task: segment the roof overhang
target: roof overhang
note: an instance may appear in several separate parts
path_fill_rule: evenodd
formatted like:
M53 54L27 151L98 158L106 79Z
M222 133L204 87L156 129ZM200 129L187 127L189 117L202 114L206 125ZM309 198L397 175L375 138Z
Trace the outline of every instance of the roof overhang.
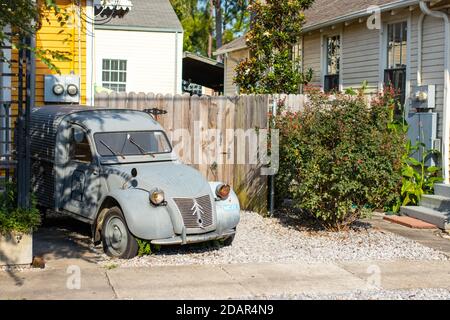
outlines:
M185 52L183 56L183 80L189 81L196 84L221 92L223 91L224 79L224 64L215 60L188 52Z
M220 48L212 54L216 55L214 56L225 54L231 52L233 52L246 49L248 48L246 44L237 47L221 49Z
M303 32L309 32L317 30L323 28L332 26L337 24L346 22L350 20L353 20L370 16L374 12L368 9L353 12L349 14L337 17L329 20L325 22L314 24L309 24L303 28ZM403 8L419 4L421 0L399 0L391 3L379 6L381 12ZM213 55L219 55L246 49L248 48L245 44L237 47L218 49ZM432 2L431 0L428 1Z
M318 29L349 21L352 20L369 16L373 14L373 10L371 11L368 6L368 9L353 12L344 16L340 16L322 23L314 24L309 25L303 28L303 32L307 32L314 31ZM387 4L379 6L380 11L382 12L407 7L414 5L418 5L420 2L420 0L400 0Z
M131 0L94 0L94 7L99 9L103 8L113 10L130 10L133 6Z

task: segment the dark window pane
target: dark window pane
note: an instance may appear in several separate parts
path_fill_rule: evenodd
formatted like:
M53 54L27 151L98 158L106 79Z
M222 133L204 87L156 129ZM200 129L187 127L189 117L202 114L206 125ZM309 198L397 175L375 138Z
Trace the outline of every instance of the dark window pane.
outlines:
M111 63L111 70L118 70L118 60L112 60Z
M105 71L103 71L102 76L102 81L110 81L109 72Z
M73 142L71 146L71 159L77 161L89 163L92 162L92 155L89 143L86 134L84 140L80 143Z
M111 72L111 80L109 81L116 82L118 81L118 73L116 72Z
M110 60L104 59L103 60L103 70L109 70L110 68Z
M120 63L120 70L126 70L127 68L127 61L125 60L121 60Z
M327 38L327 74L331 75L335 74L339 74L340 64L340 36L333 36L335 37L331 37Z

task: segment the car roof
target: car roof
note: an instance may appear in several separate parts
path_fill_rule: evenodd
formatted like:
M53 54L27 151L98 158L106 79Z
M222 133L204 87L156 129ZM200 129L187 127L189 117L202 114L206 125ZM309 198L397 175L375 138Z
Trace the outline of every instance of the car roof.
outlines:
M158 130L163 130L160 124L154 120L151 115L143 111L128 109L119 109L91 107L76 105L64 106L53 105L49 106L37 107L32 110L31 117L40 118L44 118L48 121L54 121L55 124L59 124L63 121L69 121L80 125L90 130L92 134L99 132L139 131Z

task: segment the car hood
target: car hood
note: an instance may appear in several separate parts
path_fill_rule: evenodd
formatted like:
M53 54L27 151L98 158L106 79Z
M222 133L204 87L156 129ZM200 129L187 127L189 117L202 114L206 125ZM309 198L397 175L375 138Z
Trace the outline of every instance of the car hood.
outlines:
M124 177L125 181L130 181L126 184L132 188L137 188L149 191L156 188L162 189L165 193L166 197L196 197L212 193L208 182L199 171L192 168L186 165L173 162L164 162L160 163L131 164L116 166L107 166L114 170L116 175ZM129 175L134 167L137 171L137 175L134 179Z

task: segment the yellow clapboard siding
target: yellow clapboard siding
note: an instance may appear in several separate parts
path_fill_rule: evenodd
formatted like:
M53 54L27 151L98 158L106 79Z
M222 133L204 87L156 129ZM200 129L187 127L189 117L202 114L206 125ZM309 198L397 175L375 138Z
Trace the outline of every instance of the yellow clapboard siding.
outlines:
M84 21L81 21L82 28L79 33L77 26L80 20L73 11L74 8L71 0L57 0L58 6L62 9L68 10L70 14L70 18L66 26L61 27L55 17L50 14L48 23L44 18L42 27L37 34L37 46L42 48L67 52L66 56L72 61L54 61L54 63L60 70L61 74L70 74L73 70L73 73L81 76L81 103L85 103L86 99L86 27ZM51 70L43 63L38 61L36 67L36 104L44 104L44 76L47 74L56 74L56 72ZM82 1L83 10L86 10L86 0ZM81 61L79 61L79 46L81 46ZM80 67L82 71L79 75ZM63 33L59 32L63 29ZM75 22L73 19L75 15Z
M57 0L56 3L62 10L67 10L70 17L65 26L61 27L53 13L46 13L48 19L42 19L42 26L36 35L36 43L38 48L54 50L65 52L67 57L72 61L53 61L56 67L60 69L61 74L69 74L72 72L76 75L80 75L81 79L81 103L86 104L86 26L84 21L80 20L75 11L75 7L72 0ZM47 65L38 60L36 62L36 105L40 105L44 104L44 76L48 74L58 74L54 71L49 69ZM18 90L12 90L12 96L13 100L17 100L18 96ZM18 77L12 78L12 84L16 89L18 85ZM18 73L18 63L12 65L12 73ZM13 59L18 60L18 53L16 49L12 51ZM82 11L86 11L86 0L81 0ZM12 107L12 111L17 114L17 105ZM79 32L77 27L81 22L81 28ZM81 51L81 62L79 57Z

